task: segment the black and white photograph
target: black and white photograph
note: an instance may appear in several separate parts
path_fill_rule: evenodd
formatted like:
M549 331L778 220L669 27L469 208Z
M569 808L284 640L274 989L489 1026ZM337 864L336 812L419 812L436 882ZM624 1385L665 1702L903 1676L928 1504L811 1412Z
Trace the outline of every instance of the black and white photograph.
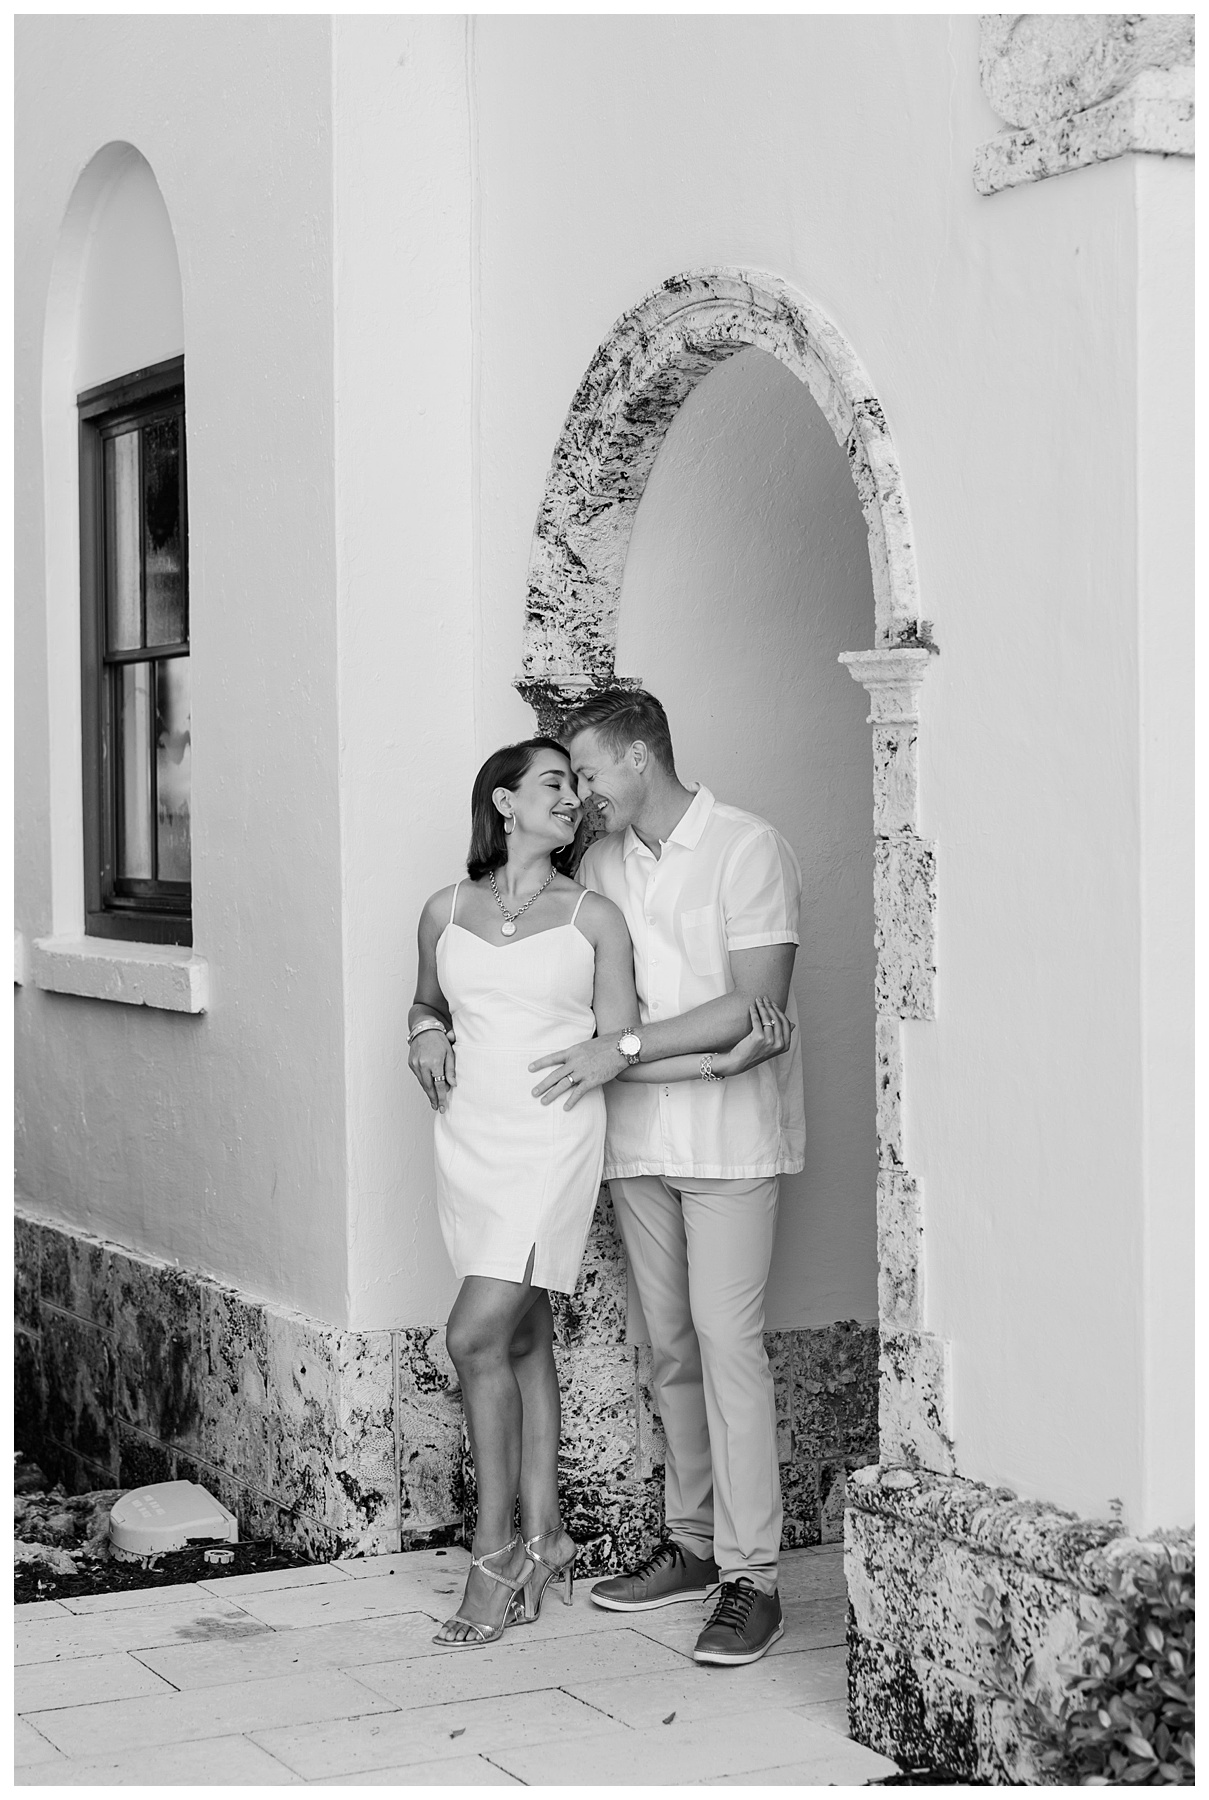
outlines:
M1194 1781L1194 16L771 11L87 12L13 19L15 1783L53 1787L1187 1785Z

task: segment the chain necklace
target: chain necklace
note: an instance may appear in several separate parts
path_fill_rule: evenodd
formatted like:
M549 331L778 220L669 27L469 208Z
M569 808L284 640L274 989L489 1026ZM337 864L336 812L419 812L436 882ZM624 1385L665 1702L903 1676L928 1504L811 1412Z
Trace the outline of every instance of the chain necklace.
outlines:
M516 932L516 921L548 887L554 878L556 872L552 866L550 872L542 884L515 913L509 913L499 892L493 871L489 871L489 882L496 901L505 918L501 926L501 932L504 937L511 938Z

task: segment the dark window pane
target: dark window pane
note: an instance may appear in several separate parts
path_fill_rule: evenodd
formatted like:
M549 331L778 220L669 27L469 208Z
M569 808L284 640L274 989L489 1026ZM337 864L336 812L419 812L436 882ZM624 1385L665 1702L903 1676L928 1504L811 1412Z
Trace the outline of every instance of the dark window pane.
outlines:
M158 662L156 737L158 877L164 881L189 881L191 862L190 817L191 737L189 657L178 657Z
M131 649L141 645L139 542L139 433L135 429L104 441L106 579L108 644L110 649Z
M152 879L151 832L151 769L150 746L152 665L146 663L126 664L117 673L118 718L117 733L120 752L119 792L120 796L117 865L118 877Z
M155 645L184 642L186 633L180 497L180 418L171 417L146 426L143 431L144 541L147 645Z

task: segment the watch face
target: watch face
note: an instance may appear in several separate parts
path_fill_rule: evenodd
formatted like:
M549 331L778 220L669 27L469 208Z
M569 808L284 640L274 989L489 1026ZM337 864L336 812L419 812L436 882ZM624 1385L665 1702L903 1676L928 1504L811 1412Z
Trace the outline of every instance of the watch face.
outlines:
M641 1048L641 1039L633 1032L625 1032L618 1041L618 1048L620 1052L628 1057L637 1055Z

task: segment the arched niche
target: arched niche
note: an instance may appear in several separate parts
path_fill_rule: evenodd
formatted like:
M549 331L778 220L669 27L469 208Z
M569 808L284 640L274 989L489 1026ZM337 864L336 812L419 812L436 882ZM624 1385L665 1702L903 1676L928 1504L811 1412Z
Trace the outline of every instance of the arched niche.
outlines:
M184 352L184 318L179 260L171 221L153 169L133 144L115 140L97 151L77 179L62 221L49 284L43 339L42 394L50 739L50 822L53 929L56 935L78 935L84 920L80 669L78 393L90 387Z
M694 270L671 278L618 320L596 352L574 396L551 460L532 543L521 672L515 684L535 708L541 730L555 730L568 705L616 680L615 655L623 572L633 521L665 434L687 394L719 363L750 347L769 352L805 384L844 450L865 521L875 606L875 643L839 658L870 694L874 768L878 1299L881 1344L879 1422L882 1461L953 1470L947 1346L924 1329L922 1202L905 1160L901 1019L931 1019L935 1009L936 846L918 835L917 796L919 689L936 648L921 610L909 515L898 459L883 409L852 346L823 311L772 274L732 268Z

